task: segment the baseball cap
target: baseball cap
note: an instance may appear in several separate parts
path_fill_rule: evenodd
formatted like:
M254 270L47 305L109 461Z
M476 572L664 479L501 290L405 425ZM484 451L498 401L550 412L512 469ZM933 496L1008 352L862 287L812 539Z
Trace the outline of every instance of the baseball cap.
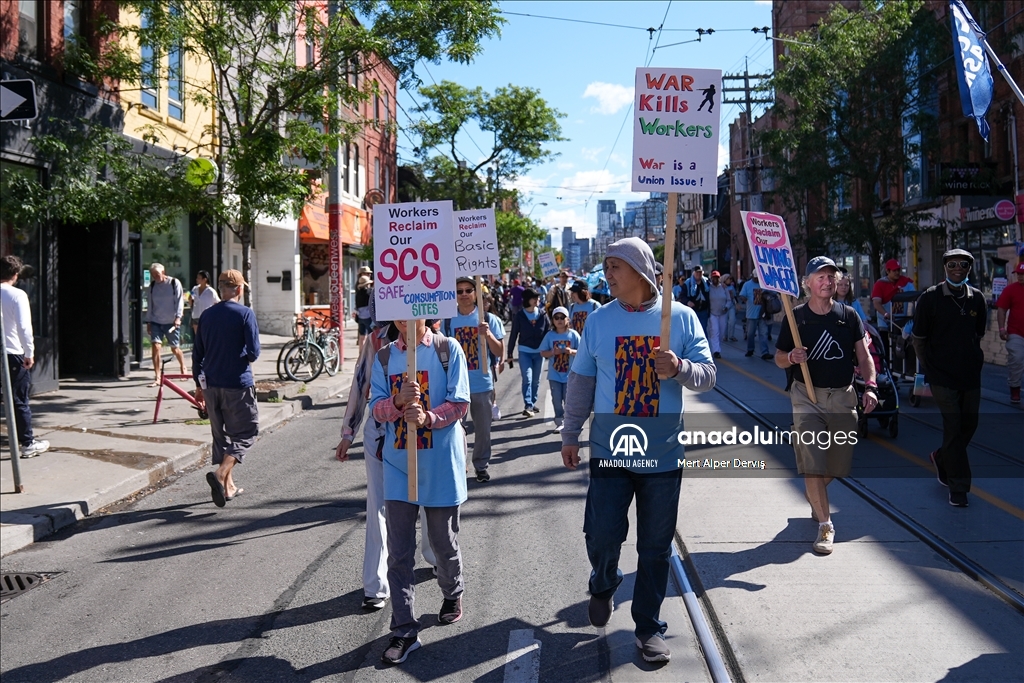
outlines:
M974 257L970 252L963 249L956 248L945 252L942 258L943 263L952 258L967 258L973 265Z
M237 287L240 286L248 286L248 283L245 282L241 272L233 269L222 272L219 276L218 281L219 284L225 284Z
M1016 267L1013 271L1013 273L1018 274L1024 274L1024 261L1022 261L1018 263Z
M589 291L588 284L583 280L575 280L573 284L569 287L570 291L578 293L585 291Z
M552 318L559 314L564 314L568 319L569 311L565 307L559 306L552 311Z
M823 268L831 268L838 273L839 269L833 260L824 256L818 256L811 259L808 263L805 272L805 276L809 277Z
M457 278L456 283L459 284L466 283L474 286L475 289L476 284L475 279L472 277L465 276L461 276Z
M887 271L892 270L901 270L902 267L900 263L897 259L888 259L885 264L885 268Z
M710 274L711 277L720 277L721 275L719 271L717 270L713 270Z

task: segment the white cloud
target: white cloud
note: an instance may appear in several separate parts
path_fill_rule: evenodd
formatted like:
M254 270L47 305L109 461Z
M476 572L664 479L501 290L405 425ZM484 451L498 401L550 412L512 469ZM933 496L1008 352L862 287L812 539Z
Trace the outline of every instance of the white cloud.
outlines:
M588 147L583 147L580 151L580 156L589 161L597 161L600 154L604 151L605 147L596 147L592 148Z
M580 171L567 178L561 183L562 187L571 190L580 190L579 194L585 198L589 193L628 192L629 175L617 175L606 169L600 170ZM586 191L585 195L582 191Z
M767 6L769 7L773 6L773 0L754 0L754 4L757 5Z
M587 87L583 95L584 98L592 97L598 100L598 105L592 108L592 112L611 115L616 113L626 106L632 103L635 88L616 84L597 82L592 82Z
M597 227L595 222L587 221L582 210L572 209L554 209L541 216L538 222L542 227L551 231L553 236L552 243L554 248L561 249L561 234L564 227L572 227L577 237L595 237Z
M727 168L729 164L729 151L726 145L720 142L718 146L718 169L721 171Z

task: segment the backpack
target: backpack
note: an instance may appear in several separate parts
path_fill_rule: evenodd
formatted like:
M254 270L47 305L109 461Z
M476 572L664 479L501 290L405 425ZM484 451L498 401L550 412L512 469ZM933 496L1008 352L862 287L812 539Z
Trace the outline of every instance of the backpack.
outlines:
M782 304L780 295L774 291L764 290L763 301L764 309L767 316L775 315L782 311Z

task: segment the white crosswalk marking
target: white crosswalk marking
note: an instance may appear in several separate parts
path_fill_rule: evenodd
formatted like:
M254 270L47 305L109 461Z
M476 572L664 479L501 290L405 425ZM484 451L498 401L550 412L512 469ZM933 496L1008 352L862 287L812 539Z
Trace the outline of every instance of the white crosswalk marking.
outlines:
M541 642L533 638L534 631L529 629L510 630L509 642L504 671L504 683L536 683L539 679Z

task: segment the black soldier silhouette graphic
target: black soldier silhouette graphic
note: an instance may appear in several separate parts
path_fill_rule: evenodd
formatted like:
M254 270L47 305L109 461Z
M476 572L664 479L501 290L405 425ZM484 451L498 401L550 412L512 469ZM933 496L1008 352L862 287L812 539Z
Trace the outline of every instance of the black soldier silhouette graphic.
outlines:
M713 83L708 88L699 90L706 96L698 108L698 112L702 110L705 104L709 104L709 113L713 113L714 101L714 96L717 91Z

